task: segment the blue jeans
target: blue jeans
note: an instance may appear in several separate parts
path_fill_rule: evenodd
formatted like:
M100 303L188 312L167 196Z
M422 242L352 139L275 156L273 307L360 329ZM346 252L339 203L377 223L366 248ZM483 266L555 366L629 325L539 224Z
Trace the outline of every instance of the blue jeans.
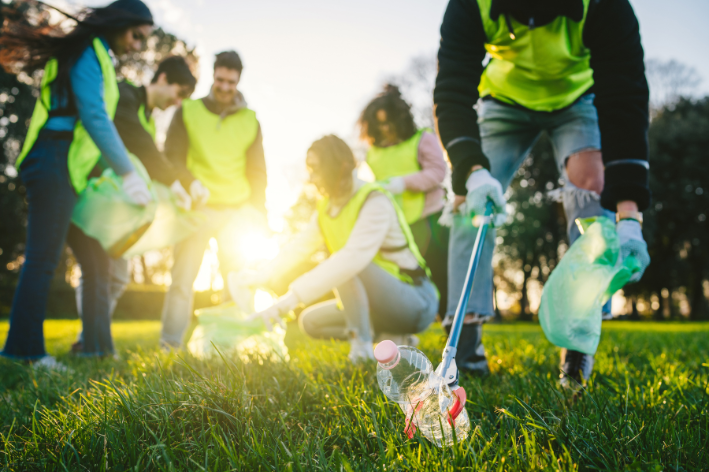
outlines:
M375 333L409 334L424 331L433 321L438 309L438 297L432 283L427 278L419 285L411 285L396 278L374 263L370 263L366 268L355 277L335 289L342 308L338 306L338 300L329 300L312 306L303 311L300 317L301 330L312 337L328 339L347 339L350 333L355 334L362 340L371 342Z
M242 249L238 243L241 237L252 229L265 226L264 217L248 204L237 208L226 208L220 209L209 207L200 208L200 211L207 216L207 220L202 227L190 236L176 244L173 251L174 263L171 270L172 281L165 298L162 315L161 345L179 347L190 323L193 310L193 285L200 269L206 248L211 238L215 237L218 243L218 251L219 269L224 279L229 272L239 270L242 266ZM225 286L224 293L228 296L228 291Z
M83 345L81 356L98 356L114 354L114 349L111 331L111 301L110 292L111 270L112 261L97 240L86 235L76 225L71 225L67 237L67 241L81 268L82 278L80 314L82 322L82 341Z
M27 238L24 263L22 267L10 315L10 328L2 356L30 360L46 356L44 341L43 327L50 284L62 252L76 199L69 177L67 159L71 136L55 132L43 131L21 165L20 176L26 188L28 207Z
M118 301L123 294L130 281L129 261L122 258L116 259L109 259L108 284L108 293L109 315L112 318L114 312ZM79 284L75 290L77 309L79 317L83 320L83 301L85 280L87 276L82 267L82 274L79 280ZM79 333L78 341L83 343L83 331Z
M592 149L601 150L597 113L593 102L594 96L590 94L584 96L573 105L558 112L537 112L507 105L491 100L480 100L479 105L479 122L482 147L491 164L491 175L500 181L504 189L508 187L517 171L524 161L542 132L546 132L552 142L557 167L566 184L562 191L569 240L572 244L580 235L574 222L576 218L604 215L613 218L614 214L601 207L599 199L593 197L590 192L577 188L568 182L565 168L568 157L578 152ZM449 254L449 272L448 309L446 315L449 319L454 315L462 290L477 231L470 223L469 218L455 214L451 234ZM490 229L487 234L467 312L489 317L494 314L492 297L493 289L492 259L497 231Z

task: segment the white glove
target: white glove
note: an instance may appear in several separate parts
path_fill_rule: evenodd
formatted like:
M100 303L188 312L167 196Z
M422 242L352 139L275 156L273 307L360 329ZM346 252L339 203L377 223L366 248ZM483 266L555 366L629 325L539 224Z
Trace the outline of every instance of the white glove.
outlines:
M279 324L284 330L286 327L282 317L286 315L295 308L297 307L300 302L295 294L291 292L289 292L280 298L270 307L260 312L255 313L246 318L249 320L258 319L259 317L263 319L268 330L272 330L274 324Z
M194 204L197 205L204 205L208 201L210 194L209 190L204 186L202 182L198 180L194 180L190 185L190 195Z
M189 211L191 208L192 200L190 196L178 180L176 180L171 184L170 189L177 198L177 206L185 210Z
M132 199L134 203L143 206L145 206L154 199L151 194L145 181L138 175L136 171L132 171L122 176L122 186L127 195Z
M647 245L643 238L641 227L638 221L630 219L624 219L617 223L616 228L619 240L621 256L623 260L630 256L634 256L642 268L632 276L629 282L635 282L639 281L650 262L650 257L647 249Z
M485 212L487 201L490 200L493 202L493 215L492 220L493 226L498 227L505 223L507 217L506 210L506 201L501 184L497 179L493 178L487 169L479 169L471 174L466 183L466 188L468 191L465 204L465 212L474 216L482 216ZM459 210L463 213L463 207Z
M406 190L406 186L404 178L399 176L400 177L393 177L384 182L381 182L381 186L392 194L394 195L398 195L402 193Z

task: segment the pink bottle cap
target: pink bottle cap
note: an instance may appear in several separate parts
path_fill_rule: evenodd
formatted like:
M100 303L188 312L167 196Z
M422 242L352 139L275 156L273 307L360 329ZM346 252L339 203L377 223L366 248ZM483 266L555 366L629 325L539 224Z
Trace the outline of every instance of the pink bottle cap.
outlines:
M390 340L386 340L379 343L376 347L374 351L374 356L377 361L381 364L386 364L390 363L396 359L397 363L387 368L393 368L398 362L400 355L398 348L394 342Z

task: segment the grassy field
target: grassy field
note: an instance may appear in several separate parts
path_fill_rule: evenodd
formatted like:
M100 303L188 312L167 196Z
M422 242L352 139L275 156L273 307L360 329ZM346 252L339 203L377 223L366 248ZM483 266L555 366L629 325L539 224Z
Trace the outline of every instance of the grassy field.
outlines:
M635 323L614 322L605 325L594 376L586 392L575 399L558 387L558 353L535 324L486 325L484 339L493 374L485 379L464 379L473 431L468 440L450 449L438 449L419 436L407 441L401 432L405 418L377 389L374 364L353 366L346 360L347 348L343 343L313 342L289 330L290 362L243 362L232 358L200 361L186 354L172 355L157 352L158 322L115 322L114 335L123 360L89 361L63 356L76 336L78 321L50 321L45 324L48 349L73 369L71 374L36 372L32 368L0 361L0 469L16 471L47 470L133 471L152 470L296 470L300 471L411 470L709 470L709 324ZM445 340L437 325L421 336L421 347L436 364ZM4 342L8 325L0 322L0 342Z

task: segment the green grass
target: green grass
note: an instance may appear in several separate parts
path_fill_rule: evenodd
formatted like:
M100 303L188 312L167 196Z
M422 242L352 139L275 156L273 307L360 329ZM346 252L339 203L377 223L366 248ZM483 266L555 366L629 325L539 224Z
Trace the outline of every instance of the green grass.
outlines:
M257 359L247 364L232 358L200 361L184 353L178 357L157 352L158 322L115 322L114 335L123 361L74 360L65 355L79 328L77 321L48 321L45 325L48 349L73 369L71 374L46 373L3 361L0 368L0 469L21 471L40 470L221 470L255 471L259 470L332 471L377 470L709 470L709 324L635 323L616 322L605 325L594 374L586 393L575 399L557 387L558 351L546 341L539 327L531 324L485 326L485 343L493 374L485 379L463 379L468 395L467 408L474 430L468 440L443 451L419 437L407 441L401 432L405 418L377 389L374 365L352 366L346 361L347 347L342 343L308 341L295 332L289 335L291 361L275 363ZM421 336L421 347L436 364L444 341L437 325ZM4 340L8 324L1 322L0 341Z

